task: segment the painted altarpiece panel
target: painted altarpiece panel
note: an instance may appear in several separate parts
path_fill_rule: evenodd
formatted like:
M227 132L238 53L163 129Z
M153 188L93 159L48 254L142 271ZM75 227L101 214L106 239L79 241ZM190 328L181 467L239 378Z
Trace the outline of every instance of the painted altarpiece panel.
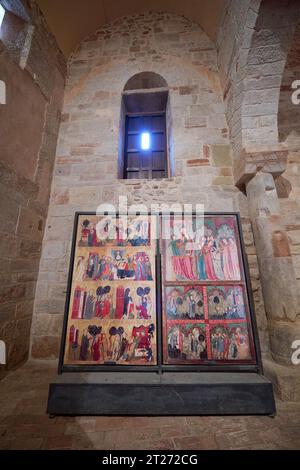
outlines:
M76 237L74 245L71 287L63 359L64 365L138 365L149 366L157 364L156 320L156 268L155 264L156 244L156 237L151 236L151 231L156 230L156 218L148 215L144 216L132 217L127 220L112 216L78 215Z
M206 215L202 217L188 216L162 217L161 227L162 237L162 285L163 347L163 364L169 365L216 364L256 364L256 357L244 265L239 231L236 215Z
M241 232L241 225L237 214L206 214L201 218L194 214L181 216L151 215L129 216L128 220L122 216L98 216L93 213L77 213L75 219L72 251L60 363L60 370L124 370L139 367L144 370L158 370L200 368L224 369L227 365L231 370L252 367L257 370L260 363L259 347Z

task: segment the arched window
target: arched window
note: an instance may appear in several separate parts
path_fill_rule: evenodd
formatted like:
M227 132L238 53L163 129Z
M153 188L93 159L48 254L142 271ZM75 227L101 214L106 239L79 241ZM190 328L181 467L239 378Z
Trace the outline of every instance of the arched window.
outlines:
M145 178L149 179L158 178L167 178L170 174L170 167L168 155L168 142L170 138L167 123L167 116L170 115L168 102L169 94L167 83L160 75L152 72L142 72L131 77L125 85L122 97L121 124L120 160L119 171L120 178L129 179L138 179Z

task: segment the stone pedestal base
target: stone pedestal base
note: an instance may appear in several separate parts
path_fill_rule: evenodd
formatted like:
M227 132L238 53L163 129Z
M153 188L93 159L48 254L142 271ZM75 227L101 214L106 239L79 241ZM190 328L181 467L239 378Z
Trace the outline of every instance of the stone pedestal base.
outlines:
M283 401L295 402L300 401L300 366L286 366L280 365L276 363L270 359L264 359L263 362L265 375L272 381L276 395Z
M57 383L50 384L48 407L47 412L51 415L96 415L119 416L123 415L140 416L237 415L272 415L276 413L272 384L268 379L256 373L178 373L174 374L168 373L161 375L149 373L143 374L105 374L101 377L94 373L64 375L58 379Z

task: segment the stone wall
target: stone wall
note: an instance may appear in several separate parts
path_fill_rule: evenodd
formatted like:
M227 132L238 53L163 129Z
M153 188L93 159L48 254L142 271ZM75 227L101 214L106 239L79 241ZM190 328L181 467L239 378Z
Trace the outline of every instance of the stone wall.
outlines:
M280 201L281 213L289 239L294 266L298 281L300 274L300 259L299 255L300 237L299 225L300 217L299 196L300 192L299 173L299 129L300 107L293 104L291 98L293 81L299 79L300 4L295 0L290 1L284 0L225 0L217 42L218 58L226 115L229 125L231 140L233 144L235 167L245 158L247 152L251 154L249 160L257 158L263 166L263 154L274 150L278 152L278 161L271 155L272 165L266 165L265 171L273 173L276 179L276 188ZM281 161L281 149L288 149L286 162ZM235 176L240 172L234 172ZM281 172L282 176L277 175Z
M289 51L282 79L280 94L278 113L278 129L280 142L288 148L288 158L287 169L280 179L276 182L278 192L280 199L281 210L290 242L291 252L299 286L300 286L300 156L299 152L300 146L300 104L294 104L291 98L293 90L292 85L294 81L299 80L300 76L300 22L299 20L295 33L294 38Z
M223 11L217 38L218 62L222 86L224 103L230 132L230 136L233 146L234 155L237 159L243 147L242 136L242 121L243 81L245 74L244 70L248 55L261 0L225 0Z
M206 211L241 211L244 233L263 352L268 350L265 313L260 286L256 254L247 209L247 198L234 186L232 168L232 155L217 65L217 56L215 47L198 25L178 16L162 13L149 13L122 18L104 27L83 42L70 59L69 70L52 187L50 205L45 234L35 303L31 353L34 358L53 358L58 356L66 291L74 211L95 211L98 204L105 202L118 203L119 195L127 196L129 204L138 203L204 203ZM118 180L118 149L122 90L130 77L142 71L151 71L159 74L168 82L173 128L173 153L174 177L162 180Z
M299 249L300 244L299 169L299 133L297 129L299 109L291 104L292 81L298 77L299 65L299 28L300 4L298 0L227 0L225 4L217 42L219 67L222 80L224 102L233 146L234 164L234 180L238 187L247 192L249 210L259 262L260 278L263 291L270 343L271 361L267 358L264 362L266 374L271 378L277 392L282 399L299 400L300 383L298 369L291 363L292 345L295 339L299 339L300 330L299 287L300 262Z
M0 105L0 176L0 208L1 230L0 239L0 339L5 341L7 349L7 366L0 366L0 379L8 371L26 360L28 356L36 282L38 274L41 248L47 213L64 86L64 78L66 73L65 62L37 7L33 1L2 2L9 10L5 15L0 34L0 79L6 83L6 104Z
M298 20L300 16L300 3L296 0L226 0L217 40L218 60L222 82L225 105L235 159L240 160L243 151L251 152L266 151L279 148L277 117L282 78L288 54Z

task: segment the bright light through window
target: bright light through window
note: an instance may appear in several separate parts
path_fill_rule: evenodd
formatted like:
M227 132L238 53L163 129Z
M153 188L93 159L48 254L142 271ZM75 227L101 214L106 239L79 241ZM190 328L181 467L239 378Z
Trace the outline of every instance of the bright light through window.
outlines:
M1 4L0 5L0 29L4 18L5 12L5 10Z
M143 132L141 136L141 146L142 150L149 150L150 148L150 133L148 132Z

